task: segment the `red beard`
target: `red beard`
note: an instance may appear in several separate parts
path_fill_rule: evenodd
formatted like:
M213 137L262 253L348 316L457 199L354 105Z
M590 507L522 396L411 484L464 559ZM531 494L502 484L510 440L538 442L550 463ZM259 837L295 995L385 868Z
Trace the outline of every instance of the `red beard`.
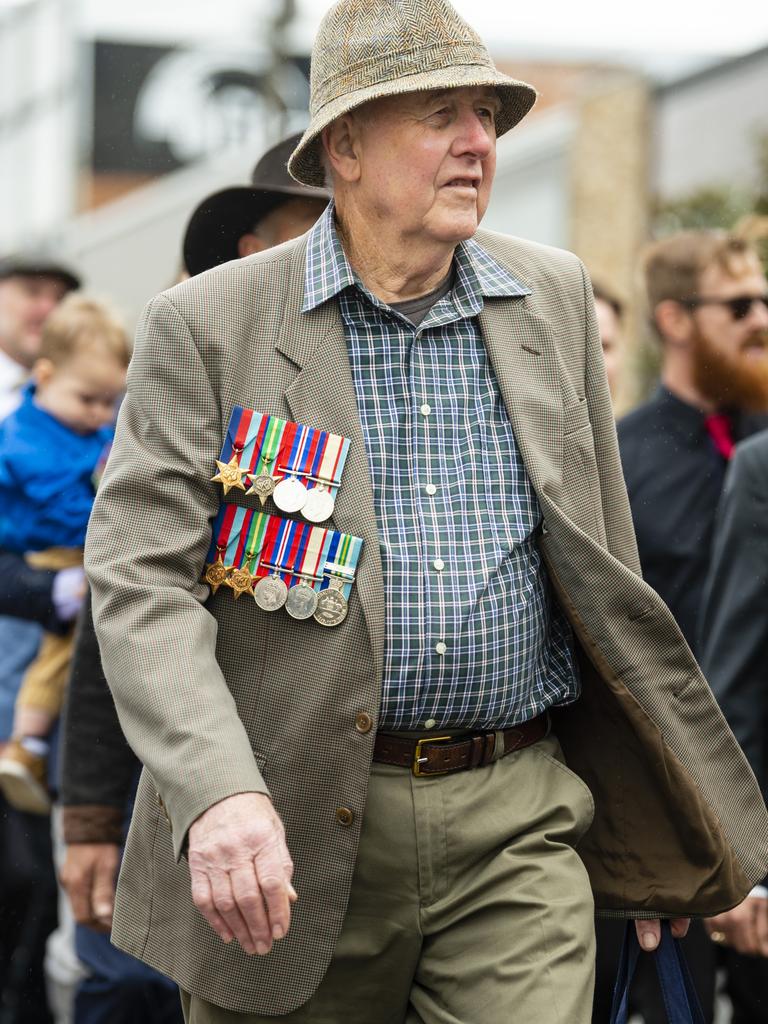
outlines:
M697 331L693 340L693 378L698 391L719 408L728 407L736 408L749 412L768 412L768 332L759 331L750 336L736 355L724 351L712 343L706 335ZM762 345L764 355L757 357L752 353L746 355L746 349L757 344Z

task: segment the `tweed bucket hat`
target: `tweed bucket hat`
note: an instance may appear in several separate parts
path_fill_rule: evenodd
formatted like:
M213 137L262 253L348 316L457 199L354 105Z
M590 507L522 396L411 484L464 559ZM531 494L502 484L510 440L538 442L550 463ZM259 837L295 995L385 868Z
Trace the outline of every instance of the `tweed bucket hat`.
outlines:
M446 0L339 0L324 17L314 42L311 66L310 124L288 163L292 177L307 185L322 187L325 177L321 159L321 133L332 121L370 100L410 92L472 86L494 86L502 105L497 118L497 135L506 133L524 117L535 101L536 92L530 85L501 74L496 68L482 40Z

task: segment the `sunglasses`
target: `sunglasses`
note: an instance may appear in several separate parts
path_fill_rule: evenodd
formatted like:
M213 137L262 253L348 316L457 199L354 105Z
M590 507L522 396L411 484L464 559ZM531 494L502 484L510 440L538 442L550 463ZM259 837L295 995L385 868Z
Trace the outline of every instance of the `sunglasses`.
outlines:
M690 309L705 305L719 305L728 307L734 320L741 320L747 317L752 310L754 303L762 303L768 310L768 293L757 296L739 296L727 299L701 297L683 300L681 304Z

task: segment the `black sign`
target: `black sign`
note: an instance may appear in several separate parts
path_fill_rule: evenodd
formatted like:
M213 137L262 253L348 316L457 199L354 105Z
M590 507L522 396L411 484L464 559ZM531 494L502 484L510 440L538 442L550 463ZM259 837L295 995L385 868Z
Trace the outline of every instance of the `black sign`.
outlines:
M92 165L95 172L128 172L159 175L184 165L219 154L231 147L251 146L254 152L261 152L282 134L303 129L307 121L309 58L289 60L275 72L270 54L256 48L239 50L187 49L99 41L95 45L94 61L93 134Z

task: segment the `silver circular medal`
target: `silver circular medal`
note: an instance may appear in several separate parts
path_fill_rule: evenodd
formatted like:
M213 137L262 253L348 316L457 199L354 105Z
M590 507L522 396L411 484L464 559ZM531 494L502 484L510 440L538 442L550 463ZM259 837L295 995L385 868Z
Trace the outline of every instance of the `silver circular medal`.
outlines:
M324 590L319 594L314 618L320 625L330 627L339 625L346 617L348 610L348 602L344 596L338 589L329 588Z
M318 596L315 590L304 581L289 589L285 605L286 612L294 618L300 620L308 619L315 613L318 603Z
M286 603L288 588L278 575L272 575L261 578L255 586L253 592L254 599L259 608L265 611L270 612L277 610Z
M306 502L308 492L303 483L296 476L289 476L278 482L271 496L279 509L287 513L299 512Z
M333 514L335 503L333 495L324 485L320 485L308 491L308 497L301 511L303 517L312 522L318 523L327 520Z

